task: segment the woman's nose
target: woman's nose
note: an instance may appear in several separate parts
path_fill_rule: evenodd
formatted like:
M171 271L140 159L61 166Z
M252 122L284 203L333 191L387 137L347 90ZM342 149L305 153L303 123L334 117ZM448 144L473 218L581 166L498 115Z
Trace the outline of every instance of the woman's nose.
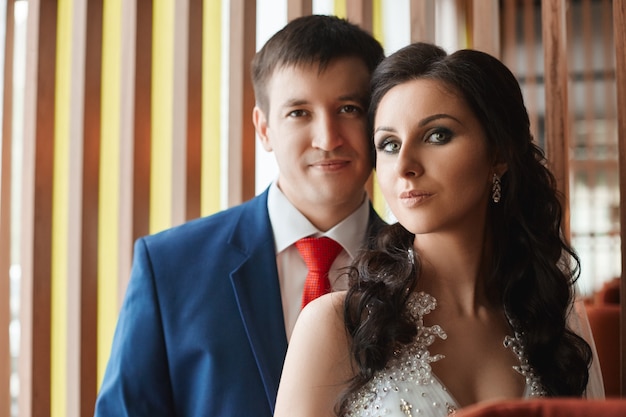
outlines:
M416 151L405 147L406 148L402 148L398 154L395 167L397 174L402 177L413 177L421 175L423 172L423 166L418 154L417 155Z

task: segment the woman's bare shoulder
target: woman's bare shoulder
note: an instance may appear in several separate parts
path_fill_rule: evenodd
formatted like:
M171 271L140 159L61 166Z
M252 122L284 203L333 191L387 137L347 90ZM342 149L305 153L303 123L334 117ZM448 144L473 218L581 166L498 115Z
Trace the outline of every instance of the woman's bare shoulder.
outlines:
M352 371L347 333L343 321L343 302L346 293L336 292L321 297L309 303L300 313L290 340L283 370L277 398L275 416L333 416L336 401L347 382L353 376Z
M293 333L297 332L298 327L302 327L306 328L308 334L313 329L329 336L336 332L345 333L345 329L343 325L343 305L346 293L345 291L337 291L322 296L312 301L302 310Z
M329 314L338 313L343 314L343 305L347 291L336 291L324 295L312 301L302 310L301 314L307 314L308 311L313 311L313 314Z

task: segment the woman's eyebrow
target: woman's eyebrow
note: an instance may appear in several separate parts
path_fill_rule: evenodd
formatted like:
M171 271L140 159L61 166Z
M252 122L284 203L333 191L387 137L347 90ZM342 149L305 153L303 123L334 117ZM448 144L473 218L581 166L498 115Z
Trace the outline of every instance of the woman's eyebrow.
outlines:
M451 119L455 121L460 124L463 124L458 119L453 116L443 113L439 113L441 114L435 114L427 117L421 120L418 125L419 126L421 127L435 120L441 119L444 118Z

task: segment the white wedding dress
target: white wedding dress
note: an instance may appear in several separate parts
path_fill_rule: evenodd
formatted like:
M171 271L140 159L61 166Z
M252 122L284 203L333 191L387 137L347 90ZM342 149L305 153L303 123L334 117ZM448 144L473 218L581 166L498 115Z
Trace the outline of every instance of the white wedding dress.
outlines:
M443 358L443 355L431 355L428 349L437 338L446 339L445 331L438 325L428 327L423 325L423 317L436 307L436 300L428 294L422 292L411 295L408 305L409 311L418 326L418 334L413 342L394 355L385 368L375 374L372 380L350 397L348 417L376 417L380 416L391 417L444 417L452 414L461 407L432 371L431 363ZM584 311L578 308L574 310L577 314L570 314L570 328L585 338L591 345L594 352L594 359L590 375L586 396L590 398L604 398L603 386L594 345ZM523 345L519 333L505 338L504 345L512 350L519 360L519 365L513 368L526 378L525 398L539 397L544 395L544 390L525 357Z

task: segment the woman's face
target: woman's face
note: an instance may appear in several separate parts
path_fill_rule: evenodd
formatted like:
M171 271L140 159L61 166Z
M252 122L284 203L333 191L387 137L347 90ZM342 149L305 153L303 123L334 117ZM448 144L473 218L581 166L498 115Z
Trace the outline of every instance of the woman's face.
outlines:
M441 233L472 233L484 228L486 212L491 190L493 173L503 174L503 167L494 165L487 147L485 132L465 101L441 82L423 79L409 81L394 87L385 94L379 104L374 121L374 139L377 155L376 173L381 190L391 210L399 222L409 231L416 234Z

